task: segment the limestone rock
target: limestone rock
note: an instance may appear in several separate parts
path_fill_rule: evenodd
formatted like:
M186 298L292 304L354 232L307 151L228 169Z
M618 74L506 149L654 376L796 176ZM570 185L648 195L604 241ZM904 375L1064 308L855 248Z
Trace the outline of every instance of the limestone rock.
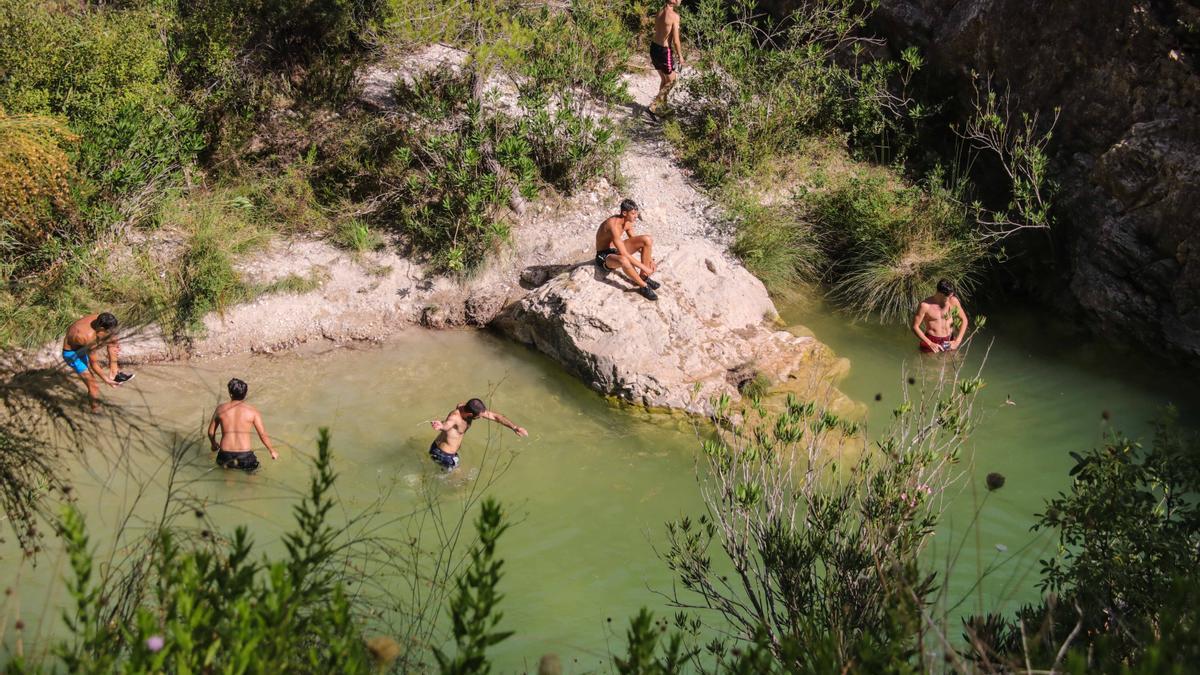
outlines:
M594 265L580 266L554 277L503 312L492 325L519 341L535 346L604 394L650 408L673 408L701 414L711 412L710 399L723 393L738 400L737 386L750 368L777 382L810 374L826 365L821 344L810 337L802 337L774 328L775 308L762 283L709 242L697 240L660 248L657 278L662 285L657 303L639 296L620 272L604 272Z

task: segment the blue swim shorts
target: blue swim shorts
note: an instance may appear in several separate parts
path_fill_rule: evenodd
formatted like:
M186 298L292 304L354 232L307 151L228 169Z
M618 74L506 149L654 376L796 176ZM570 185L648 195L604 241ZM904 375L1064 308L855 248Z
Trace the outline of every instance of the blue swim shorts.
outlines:
M62 357L67 365L73 368L76 373L81 374L87 371L89 366L89 357L87 353L81 350L62 350Z

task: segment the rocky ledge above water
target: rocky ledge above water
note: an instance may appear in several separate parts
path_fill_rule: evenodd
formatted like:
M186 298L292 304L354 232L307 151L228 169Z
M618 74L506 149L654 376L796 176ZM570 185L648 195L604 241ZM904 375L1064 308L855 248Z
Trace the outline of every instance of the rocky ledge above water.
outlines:
M657 303L642 298L620 272L604 272L591 263L580 263L547 280L534 279L542 284L503 312L492 324L516 340L536 347L605 395L652 408L672 408L700 414L711 412L710 399L723 393L737 399L740 386L762 373L776 385L790 381L805 383L827 380L831 360L828 351L817 340L777 329L777 312L762 283L711 243L699 240L665 247L658 252L659 268L656 277L662 285Z

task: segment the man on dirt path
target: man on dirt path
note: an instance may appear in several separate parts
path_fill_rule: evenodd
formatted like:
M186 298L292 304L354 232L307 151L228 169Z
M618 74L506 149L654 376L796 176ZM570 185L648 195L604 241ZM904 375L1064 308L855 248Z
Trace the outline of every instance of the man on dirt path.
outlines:
M680 17L677 10L682 0L665 0L665 4L655 18L652 39L650 46L650 57L653 67L658 71L661 80L659 92L648 108L649 113L656 118L660 108L666 107L667 95L676 83L678 72L682 66L682 56L680 42Z
M430 425L440 433L430 447L429 453L432 460L447 470L455 469L459 462L458 452L465 434L470 428L473 421L477 419L486 419L503 425L522 437L528 437L528 431L515 424L499 413L488 410L481 399L473 398L465 403L458 404L446 417L444 421L433 420Z
M241 469L249 472L258 469L260 465L256 455L251 449L251 432L256 433L261 442L268 450L273 460L279 457L267 434L259 411L244 400L248 392L248 385L240 379L234 378L228 382L227 387L231 400L218 406L213 415L207 431L212 451L217 453L216 461L219 466L228 469ZM221 438L218 444L216 435L219 428L221 432Z
M946 352L958 349L968 328L968 318L956 294L953 285L947 279L942 279L937 282L936 293L919 304L912 326L912 330L920 340L918 347L922 352L931 353ZM956 336L951 336L956 318L959 322Z
M652 256L653 240L649 235L634 235L632 229L634 222L639 219L639 207L632 199L624 199L620 205L620 213L606 219L600 226L596 235L596 264L606 270L621 269L637 288L637 292L649 300L658 300L655 290L661 287L659 283L650 278L657 268ZM638 259L633 258L636 252Z
M90 407L92 412L99 412L99 390L97 379L113 387L118 386L134 376L118 371L119 344L116 335L117 319L112 313L104 312L97 314L89 314L77 320L68 328L62 347L62 357L64 362L78 374L87 388L91 403ZM96 360L92 358L93 353L98 352L101 347L105 348L107 359L107 373L100 368Z

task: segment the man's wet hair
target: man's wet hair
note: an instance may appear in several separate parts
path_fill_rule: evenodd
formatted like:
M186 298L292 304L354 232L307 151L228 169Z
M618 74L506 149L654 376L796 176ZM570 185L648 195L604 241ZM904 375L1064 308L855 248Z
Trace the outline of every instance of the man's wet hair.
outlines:
M486 411L486 407L483 401L478 398L472 398L464 404L464 409L469 412L476 418Z
M102 312L90 324L94 330L103 330L110 331L116 328L118 324L118 320L112 313L106 312Z
M635 210L639 210L639 206L634 200L630 199L624 199L620 205L620 212L623 214Z
M227 388L230 395L231 399L237 401L244 400L248 392L248 387L247 383L237 378L232 378L228 383Z
M948 296L955 293L954 285L948 280L943 278L938 281L936 288L939 293Z

